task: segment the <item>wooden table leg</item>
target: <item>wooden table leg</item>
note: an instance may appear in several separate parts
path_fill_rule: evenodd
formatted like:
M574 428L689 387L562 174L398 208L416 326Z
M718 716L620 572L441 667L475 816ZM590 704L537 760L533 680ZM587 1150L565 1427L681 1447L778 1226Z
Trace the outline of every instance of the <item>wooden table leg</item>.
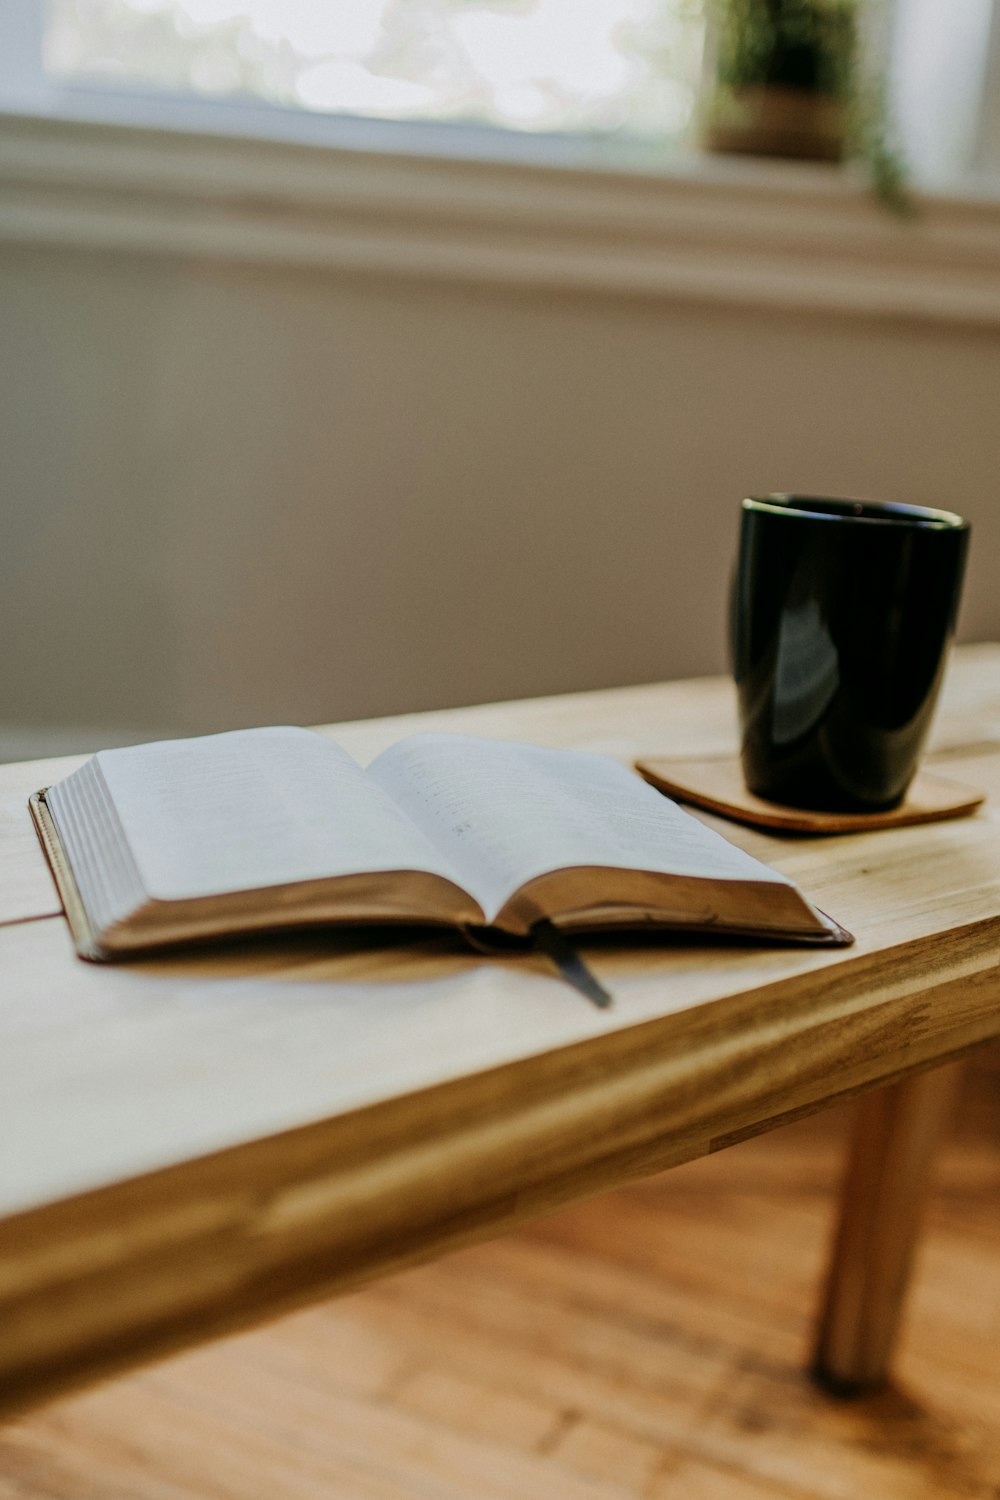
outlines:
M842 1193L840 1215L821 1314L813 1376L827 1389L842 1396L859 1395L877 1388L886 1380L910 1272L930 1166L962 1065L953 1064L903 1080L860 1099Z

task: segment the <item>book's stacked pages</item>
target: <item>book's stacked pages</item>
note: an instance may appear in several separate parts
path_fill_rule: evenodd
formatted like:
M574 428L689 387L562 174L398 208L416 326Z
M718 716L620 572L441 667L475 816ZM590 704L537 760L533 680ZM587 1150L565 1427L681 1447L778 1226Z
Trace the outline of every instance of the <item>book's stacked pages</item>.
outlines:
M31 799L33 813L82 957L109 960L167 944L312 924L421 923L452 925L478 940L495 934L526 938L543 918L564 930L649 927L729 932L805 942L845 943L850 936L812 906L790 880L760 863L683 811L621 765L598 755L452 735L417 735L396 743L364 770L341 748L318 732L282 726L100 752L74 774Z

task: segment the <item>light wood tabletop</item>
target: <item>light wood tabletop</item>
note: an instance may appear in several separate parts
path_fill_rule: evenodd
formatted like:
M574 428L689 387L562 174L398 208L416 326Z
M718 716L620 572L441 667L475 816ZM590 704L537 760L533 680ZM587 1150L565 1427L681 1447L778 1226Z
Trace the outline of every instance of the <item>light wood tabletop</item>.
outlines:
M955 652L927 763L988 793L986 806L967 819L830 838L775 836L706 818L734 841L786 872L858 938L854 948L824 951L679 939L587 943L587 958L616 1001L608 1012L591 1007L538 957L481 958L449 935L401 933L390 940L317 932L104 967L78 961L27 814L28 794L68 773L86 757L0 767L0 1410L10 1409L483 1237L617 1183L699 1156L855 1093L893 1083L864 1121L821 1334L820 1367L846 1388L879 1378L888 1357L946 1070L919 1075L1000 1032L1000 647L978 645ZM600 751L621 758L731 754L736 742L732 687L714 678L343 725L329 731L363 762L414 728L455 730Z

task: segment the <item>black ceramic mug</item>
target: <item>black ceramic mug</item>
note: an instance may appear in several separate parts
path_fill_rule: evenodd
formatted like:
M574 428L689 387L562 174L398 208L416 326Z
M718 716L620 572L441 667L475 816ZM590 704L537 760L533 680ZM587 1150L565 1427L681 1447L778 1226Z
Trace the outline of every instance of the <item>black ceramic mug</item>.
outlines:
M771 801L818 810L876 810L890 808L902 799L915 771L938 694L957 613L969 537L969 524L950 512L913 506L777 494L744 500L732 609L732 649L741 723L743 772L749 790Z

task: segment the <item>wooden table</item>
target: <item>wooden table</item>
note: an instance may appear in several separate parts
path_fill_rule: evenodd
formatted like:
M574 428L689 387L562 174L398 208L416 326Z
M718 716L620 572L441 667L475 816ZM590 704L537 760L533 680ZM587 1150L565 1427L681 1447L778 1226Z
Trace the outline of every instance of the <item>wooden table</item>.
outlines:
M590 1006L537 958L481 959L446 936L402 935L388 948L351 936L309 935L106 968L77 961L24 806L29 792L69 772L79 758L0 768L0 1408L7 1410L494 1233L579 1197L721 1148L848 1095L874 1089L862 1114L818 1341L817 1371L834 1387L860 1389L885 1375L914 1237L920 1193L950 1070L925 1071L1000 1033L1000 646L957 652L937 724L932 761L992 795L974 818L833 839L782 839L724 825L730 837L787 872L858 936L855 948L830 952L688 942L594 943L585 951L616 1000L609 1013ZM419 726L586 747L617 756L726 754L735 744L732 692L722 680L701 680L340 726L335 736L362 760Z

